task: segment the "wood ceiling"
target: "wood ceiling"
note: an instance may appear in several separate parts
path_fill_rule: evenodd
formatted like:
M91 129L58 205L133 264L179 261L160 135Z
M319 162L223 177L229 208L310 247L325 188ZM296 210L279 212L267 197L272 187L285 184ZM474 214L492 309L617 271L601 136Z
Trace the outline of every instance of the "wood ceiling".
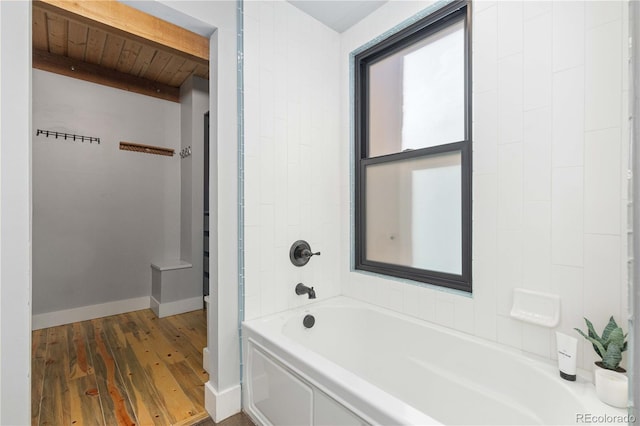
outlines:
M33 2L33 67L39 69L176 102L179 102L179 89L183 82L192 75L209 79L209 39L113 0L94 1L42 0Z

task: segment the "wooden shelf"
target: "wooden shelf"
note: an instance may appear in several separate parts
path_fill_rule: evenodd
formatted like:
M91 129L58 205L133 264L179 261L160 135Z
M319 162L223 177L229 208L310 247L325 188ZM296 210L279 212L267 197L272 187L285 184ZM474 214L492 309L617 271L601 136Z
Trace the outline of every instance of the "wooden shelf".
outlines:
M120 150L124 150L144 153L168 156L173 156L176 150L167 148L155 146L134 143L122 141L120 143Z

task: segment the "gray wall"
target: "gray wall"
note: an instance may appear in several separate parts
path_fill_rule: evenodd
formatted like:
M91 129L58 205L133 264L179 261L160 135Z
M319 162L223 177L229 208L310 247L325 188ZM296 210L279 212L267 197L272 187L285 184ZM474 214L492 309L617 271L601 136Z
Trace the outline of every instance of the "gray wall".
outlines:
M183 298L191 298L202 294L203 257L204 165L204 115L209 109L208 81L197 77L191 77L181 86L181 150L191 146L192 154L181 160L180 227L180 258L192 264L192 280L183 289Z
M150 261L163 258L177 258L180 254L180 158L152 155L119 150L119 141L126 141L180 149L180 104L161 100L40 71L33 70L33 129L45 129L101 137L101 144L46 138L42 136L33 137L33 314L37 314L150 295L151 280Z

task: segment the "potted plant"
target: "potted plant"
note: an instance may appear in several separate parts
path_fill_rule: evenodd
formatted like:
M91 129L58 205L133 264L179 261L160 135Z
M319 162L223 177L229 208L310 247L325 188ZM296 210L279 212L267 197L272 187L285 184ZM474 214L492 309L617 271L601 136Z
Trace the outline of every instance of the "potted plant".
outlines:
M600 357L601 361L595 362L596 366L601 368L596 369L594 376L597 395L602 401L610 405L618 407L626 407L628 398L628 378L623 374L627 371L619 366L622 359L622 354L627 348L626 335L611 316L609 321L603 331L601 336L598 336L590 320L584 317L588 330L588 334L577 328L574 329L592 344L595 351Z

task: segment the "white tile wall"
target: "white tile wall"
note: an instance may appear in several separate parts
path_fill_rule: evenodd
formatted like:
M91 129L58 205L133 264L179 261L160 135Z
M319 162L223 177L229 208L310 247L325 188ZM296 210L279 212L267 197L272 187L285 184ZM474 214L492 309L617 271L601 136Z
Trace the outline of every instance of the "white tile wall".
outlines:
M337 34L284 1L246 1L244 5L245 99L245 318L249 320L310 302L308 298L294 294L295 285L300 281L315 288L320 300L340 293L338 275L340 240L339 200L337 196L338 179L327 175L338 171L333 164L338 155L337 97L339 38ZM313 258L305 267L297 268L289 262L289 247L297 239L307 239L314 251L322 251L321 256Z
M349 53L430 4L426 1L387 3L340 36L283 1L255 2L245 2L245 112L246 318L254 318L309 302L294 295L293 288L299 280L316 287L320 298L343 294L548 358L555 358L555 333L508 317L514 286L559 294L563 302L559 330L573 336L573 327L583 327L582 316L589 316L599 328L613 315L621 321L626 310L626 166L628 157L626 107L626 2L475 2L473 21L473 227L473 297L351 271L349 60ZM287 258L290 243L303 237L324 254L302 269L293 267ZM579 366L590 369L594 352L587 343L579 346Z
M568 1L538 2L474 2L473 32L473 292L472 298L428 286L404 285L402 308L393 295L401 282L351 271L348 262L342 262L342 293L548 358L555 359L555 331L510 319L513 287L523 287L558 294L561 298L561 322L555 329L576 337L573 327L584 327L583 315L593 319L597 327L603 327L611 314L620 320L626 317L626 167L628 158L626 117L627 81L626 36L627 2ZM348 53L399 23L398 6L391 1L341 36L341 84L342 120L340 160L342 180L349 177L349 140ZM342 184L342 233L349 234L349 187ZM594 353L589 344L579 344L578 365L590 370ZM350 252L350 238L342 237L342 253L346 258ZM429 4L425 2L411 10L405 8L406 18Z

